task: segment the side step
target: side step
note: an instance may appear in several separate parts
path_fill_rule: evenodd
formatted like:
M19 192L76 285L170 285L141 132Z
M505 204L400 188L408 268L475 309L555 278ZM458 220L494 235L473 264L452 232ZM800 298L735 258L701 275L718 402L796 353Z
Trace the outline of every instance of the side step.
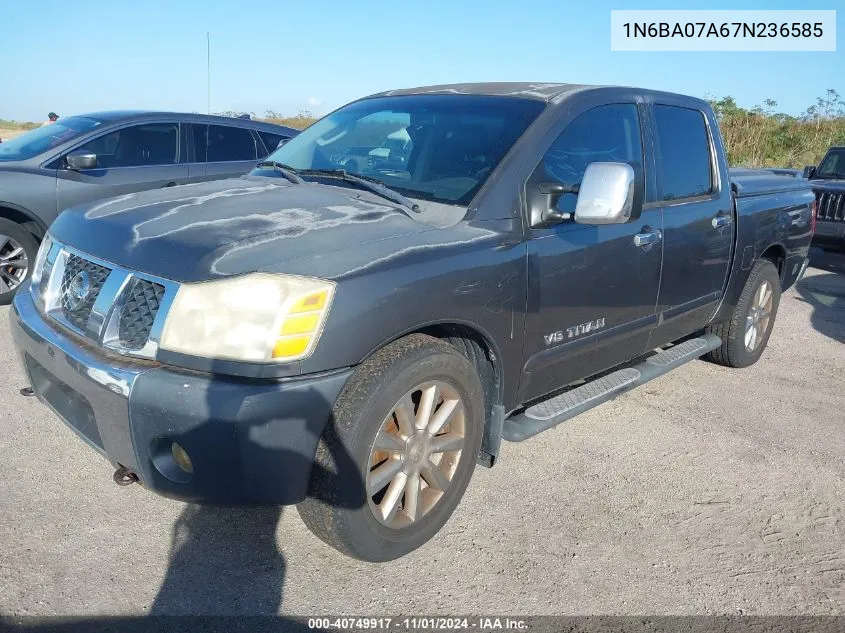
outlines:
M685 363L695 359L719 347L723 343L717 335L706 334L701 337L687 340L650 357L635 366L621 369L534 405L504 421L502 435L504 439L514 442L520 442L551 428L638 386L650 381Z

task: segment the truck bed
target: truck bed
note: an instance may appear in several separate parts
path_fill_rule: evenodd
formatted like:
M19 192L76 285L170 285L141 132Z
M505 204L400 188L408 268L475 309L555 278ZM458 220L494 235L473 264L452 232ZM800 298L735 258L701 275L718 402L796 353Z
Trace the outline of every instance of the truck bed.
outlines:
M809 189L808 181L801 179L777 174L768 170L734 169L732 168L729 173L731 185L737 198L756 196L766 194Z

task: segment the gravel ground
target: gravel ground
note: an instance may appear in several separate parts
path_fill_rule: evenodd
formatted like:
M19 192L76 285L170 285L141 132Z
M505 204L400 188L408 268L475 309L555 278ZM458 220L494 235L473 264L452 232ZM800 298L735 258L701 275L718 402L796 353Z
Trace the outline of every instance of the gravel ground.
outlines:
M417 614L498 612L553 614L845 614L845 256L816 253L807 278L784 296L768 351L755 367L735 371L697 361L525 443L504 445L500 465L491 470L478 468L463 503L441 533L419 551L390 564L372 565L345 558L307 533L294 508L247 510L193 507L154 496L137 486L123 489L112 484L110 466L79 441L41 403L17 395L25 382L9 341L5 308L0 308L0 478L0 613L8 615L181 613L188 614Z
M11 129L0 127L0 137L3 141L7 141L12 139L22 134L28 130Z

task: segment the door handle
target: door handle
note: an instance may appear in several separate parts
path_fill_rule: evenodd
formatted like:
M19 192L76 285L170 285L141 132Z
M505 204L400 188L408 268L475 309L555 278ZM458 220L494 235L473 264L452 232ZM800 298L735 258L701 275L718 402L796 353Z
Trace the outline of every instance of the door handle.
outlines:
M648 246L659 242L662 238L662 232L659 230L654 230L636 234L634 237L634 242L636 246L641 247Z
M711 222L713 228L721 228L729 225L733 222L730 215L720 215L714 216Z

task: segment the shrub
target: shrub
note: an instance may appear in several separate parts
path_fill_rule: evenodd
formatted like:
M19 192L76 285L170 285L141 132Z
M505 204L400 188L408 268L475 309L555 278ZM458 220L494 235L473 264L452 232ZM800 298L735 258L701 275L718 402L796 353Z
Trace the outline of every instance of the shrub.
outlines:
M845 144L845 102L835 90L830 89L802 114L796 117L776 112L777 102L768 98L763 105L748 109L737 106L734 98L729 96L718 99L708 99L718 118L728 155L729 164L733 166L758 167L781 167L800 168L809 164L818 164L829 146L836 144Z

